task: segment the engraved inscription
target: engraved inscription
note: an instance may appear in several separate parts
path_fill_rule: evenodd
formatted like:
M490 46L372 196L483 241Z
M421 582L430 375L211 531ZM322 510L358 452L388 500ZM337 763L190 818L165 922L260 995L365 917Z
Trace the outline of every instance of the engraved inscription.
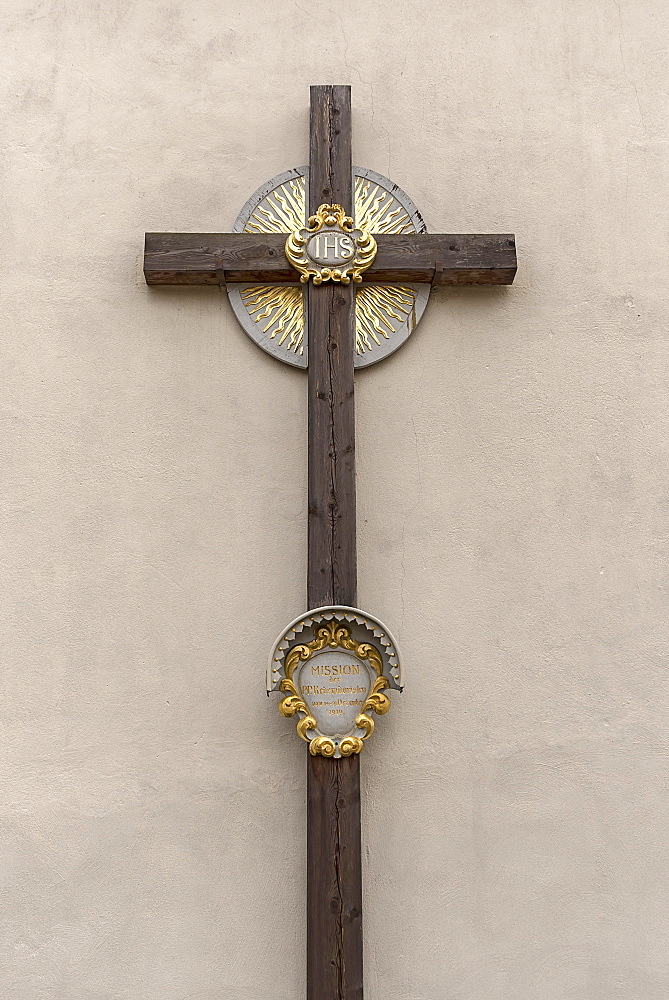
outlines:
M317 721L320 733L332 736L339 736L352 730L373 683L373 674L367 663L348 651L340 650L326 650L316 654L300 668L296 684L311 713Z
M307 246L307 254L316 263L326 265L345 265L355 254L355 245L353 240L349 235L335 231L331 232L326 231L317 234L310 239Z

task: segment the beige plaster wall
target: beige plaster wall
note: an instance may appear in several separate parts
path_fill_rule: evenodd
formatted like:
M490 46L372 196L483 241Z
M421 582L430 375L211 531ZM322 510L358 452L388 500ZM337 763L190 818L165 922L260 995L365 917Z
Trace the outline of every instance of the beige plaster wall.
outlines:
M360 604L387 621L403 646L408 686L364 753L364 808L366 998L375 1000L666 1000L669 990L667 487L667 243L669 10L664 0L422 0L360 3L7 0L2 6L1 270L2 380L2 608L0 802L0 996L9 1000L295 1000L304 990L304 748L264 695L265 654L279 629L305 606L305 377L261 353L237 326L224 296L214 289L147 290L139 268L144 230L225 230L256 185L307 158L308 84L353 84L355 162L389 175L413 196L434 232L516 231L521 269L512 290L440 290L414 338L393 358L360 374L357 385Z

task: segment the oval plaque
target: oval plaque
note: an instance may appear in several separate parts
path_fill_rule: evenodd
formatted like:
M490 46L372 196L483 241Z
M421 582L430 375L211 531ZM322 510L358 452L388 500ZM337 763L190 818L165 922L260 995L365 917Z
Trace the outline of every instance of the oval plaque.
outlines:
M333 757L349 756L360 752L374 729L373 713L383 716L390 708L389 689L402 690L401 666L396 643L384 625L377 619L358 609L340 606L317 608L297 619L279 636L271 654L267 678L268 694L277 691L283 693L278 709L286 717L297 717L297 733L308 743L312 754Z
M320 233L312 237L307 244L306 250L307 256L316 263L328 266L344 266L354 256L355 248L352 237L337 230L329 233Z

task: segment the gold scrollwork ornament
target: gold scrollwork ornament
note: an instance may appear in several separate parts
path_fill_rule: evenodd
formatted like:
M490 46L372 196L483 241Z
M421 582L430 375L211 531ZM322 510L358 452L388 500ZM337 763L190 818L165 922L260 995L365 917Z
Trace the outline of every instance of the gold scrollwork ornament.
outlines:
M366 739L374 732L374 720L367 713L371 711L382 716L389 711L391 703L389 697L382 692L390 685L383 673L382 655L374 645L364 642L360 643L353 639L347 626L333 620L314 628L315 638L312 642L295 645L286 655L285 674L278 689L289 694L279 702L279 711L285 717L293 717L299 712L305 714L297 724L298 735L309 744L310 754L334 757L336 750L335 743L327 736L309 737L308 732L317 730L317 721L310 713L307 705L301 696L293 679L294 670L300 662L308 660L317 652L327 647L348 649L360 659L368 661L376 674L372 688L355 720L355 725L365 733L362 737L347 736L339 743L339 752L344 757L360 753Z
M362 282L362 273L370 267L376 257L377 245L371 233L362 227L356 228L353 219L346 215L343 206L322 204L314 215L310 216L306 226L292 231L288 237L285 246L286 257L300 274L300 282L307 283L312 277L314 286L329 281L345 284Z

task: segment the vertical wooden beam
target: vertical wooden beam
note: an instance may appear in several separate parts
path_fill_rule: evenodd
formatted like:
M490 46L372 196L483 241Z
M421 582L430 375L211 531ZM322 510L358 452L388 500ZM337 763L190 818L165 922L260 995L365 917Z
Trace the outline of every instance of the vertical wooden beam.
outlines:
M307 1000L362 1000L363 990L362 903L360 824L360 757L356 755L338 760L309 756L307 794Z
M330 604L356 604L354 365L355 287L330 284L309 288L308 321L308 559L307 600L309 608ZM359 756L338 760L307 756L307 1000L362 1000L363 982ZM311 87L309 202L310 215L323 203L341 204L349 215L353 213L350 86Z
M308 446L309 450L308 563L307 600L310 608L333 603L354 605L356 597L355 442L354 402L354 325L355 293L353 283L347 286L329 282L320 286L310 284L308 311ZM350 87L320 86L311 88L309 197L309 213L313 214L322 203L341 204L348 213L352 212L351 119Z

